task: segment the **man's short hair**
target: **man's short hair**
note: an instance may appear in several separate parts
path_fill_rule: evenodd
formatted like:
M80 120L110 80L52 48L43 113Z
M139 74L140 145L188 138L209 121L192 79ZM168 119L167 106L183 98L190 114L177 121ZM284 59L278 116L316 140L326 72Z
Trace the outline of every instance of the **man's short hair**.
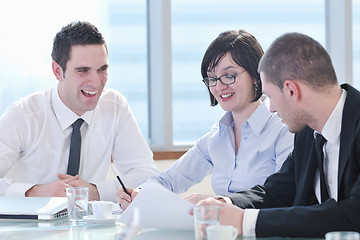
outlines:
M61 67L65 74L66 68L66 64L70 58L70 52L72 46L81 45L104 44L106 48L106 44L102 35L95 26L88 22L83 22L79 21L77 22L73 22L62 28L61 31L57 33L54 39L53 44L52 54L51 55L53 60L57 62Z
M299 33L287 33L277 38L271 45L265 53L260 61L258 71L263 72L268 80L277 86L282 90L285 80L295 80L302 81L313 87L318 88L327 85L337 84L337 79L330 56L321 44L309 36Z

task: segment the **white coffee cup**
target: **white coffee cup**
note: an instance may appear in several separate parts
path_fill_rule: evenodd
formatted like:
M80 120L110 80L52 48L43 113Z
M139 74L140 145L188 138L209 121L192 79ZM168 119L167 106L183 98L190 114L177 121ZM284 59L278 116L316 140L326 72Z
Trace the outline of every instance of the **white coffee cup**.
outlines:
M112 214L113 204L113 202L107 201L95 201L91 203L91 205L93 214L96 219L107 219L111 218Z
M207 239L210 240L220 240L218 239L225 240L234 240L237 238L238 234L238 230L232 226L224 225L211 225L213 226L208 226L206 230L207 232Z

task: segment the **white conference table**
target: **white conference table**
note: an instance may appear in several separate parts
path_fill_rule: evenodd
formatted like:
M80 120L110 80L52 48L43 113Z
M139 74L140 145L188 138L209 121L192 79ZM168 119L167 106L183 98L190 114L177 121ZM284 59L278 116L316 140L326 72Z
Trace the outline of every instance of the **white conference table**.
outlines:
M66 217L65 218L57 220L53 222L32 221L12 222L4 220L0 220L0 240L6 239L7 240L66 240L122 240L125 224L118 222L105 225L84 223L78 226L71 226ZM173 230L151 229L143 229L133 236L132 240L195 240L195 234L193 230ZM307 238L258 238L244 237L238 236L238 240L300 240L321 240L323 239Z
M32 221L13 222L5 220L0 220L0 239L22 240L26 239L35 240L69 240L120 240L125 226L123 223L117 222L105 225L84 223L77 226L73 226L65 219L48 222L30 220ZM194 231L188 230L171 230L149 229L142 229L131 239L138 240L160 240L164 239L179 240L191 240L195 239Z

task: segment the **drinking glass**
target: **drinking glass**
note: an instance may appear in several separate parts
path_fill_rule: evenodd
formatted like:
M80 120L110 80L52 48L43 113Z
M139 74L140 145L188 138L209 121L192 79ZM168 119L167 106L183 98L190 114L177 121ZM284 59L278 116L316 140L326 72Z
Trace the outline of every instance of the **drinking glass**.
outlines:
M73 188L66 188L66 192L68 207L68 215L69 221L73 224L77 224L81 222L83 222L83 217L87 215L88 213L88 188L84 187L75 187Z
M195 236L196 240L206 240L207 238L206 233L207 235L206 229L208 226L215 225L219 225L219 213L220 209L219 206L205 205L200 205L202 206L197 206L193 209L194 214L195 234Z

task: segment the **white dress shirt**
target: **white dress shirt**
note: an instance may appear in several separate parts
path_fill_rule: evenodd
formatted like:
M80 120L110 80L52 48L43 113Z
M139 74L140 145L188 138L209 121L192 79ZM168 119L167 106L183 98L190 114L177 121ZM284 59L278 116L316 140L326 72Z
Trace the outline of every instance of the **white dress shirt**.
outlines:
M325 179L328 187L329 197L335 199L337 202L338 194L338 169L339 161L340 141L340 137L342 122L342 115L347 92L343 88L343 92L336 106L325 124L321 133L326 140L327 140L323 146L324 158L324 165L323 163ZM315 179L315 193L317 198L319 202L321 202L320 183L319 171L318 170ZM314 135L315 138L315 132Z
M227 112L220 121L215 124L210 131L198 140L195 145L168 169L163 172L159 175L151 178L163 185L172 191L178 193L184 192L193 185L202 181L204 177L212 173L212 179L211 181L214 192L219 195L245 190L257 184L263 184L267 177L279 169L286 158L293 148L293 134L289 132L287 127L276 114L270 112L268 108L268 99L260 105L241 127L241 142L236 154L235 147L234 119L231 112Z
M321 133L327 141L324 145L323 149L324 153L324 173L329 192L329 197L335 199L337 202L338 194L337 196L338 188L338 168L339 160L340 138L343 109L347 94L346 90L342 89L342 94L330 116L326 122ZM258 214L260 210L258 209L245 209L244 213L243 222L243 236L255 236L255 227ZM319 202L321 202L320 185L320 176L319 171L317 171L314 184L315 188L315 194ZM314 139L316 133L314 130Z
M70 142L72 130L71 124L80 117L73 112L61 101L56 87L38 92L19 100L6 109L0 120L0 196L24 196L26 191L35 184L46 184L58 180L57 173L65 174L67 170ZM116 201L115 192L120 186L117 181L106 181L111 157L112 156L115 164L126 185L130 187L134 187L158 172L153 160L151 151L145 141L135 120L128 104L124 96L114 90L104 89L104 90L95 109L82 115L84 122L81 127L82 142L79 174L80 178L96 185L102 200Z

